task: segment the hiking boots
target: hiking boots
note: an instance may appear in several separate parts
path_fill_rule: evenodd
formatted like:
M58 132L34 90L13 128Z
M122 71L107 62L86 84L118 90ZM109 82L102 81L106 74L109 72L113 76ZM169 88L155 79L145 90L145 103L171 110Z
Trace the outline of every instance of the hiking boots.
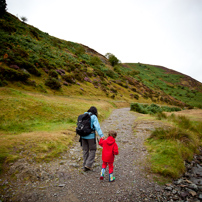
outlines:
M100 180L103 180L104 179L105 169L103 168L102 167L101 172Z
M115 176L114 178L113 173L109 174L109 182L111 182L115 181Z
M92 171L92 168L90 168L86 166L84 168L84 172L88 171Z

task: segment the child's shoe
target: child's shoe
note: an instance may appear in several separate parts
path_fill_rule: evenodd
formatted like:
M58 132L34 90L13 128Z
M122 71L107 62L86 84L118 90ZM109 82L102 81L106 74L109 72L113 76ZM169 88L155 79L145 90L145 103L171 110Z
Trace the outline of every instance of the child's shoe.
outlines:
M105 170L106 169L102 168L101 173L100 180L103 180L104 178Z
M111 182L115 181L115 176L114 178L113 173L109 174L109 182Z

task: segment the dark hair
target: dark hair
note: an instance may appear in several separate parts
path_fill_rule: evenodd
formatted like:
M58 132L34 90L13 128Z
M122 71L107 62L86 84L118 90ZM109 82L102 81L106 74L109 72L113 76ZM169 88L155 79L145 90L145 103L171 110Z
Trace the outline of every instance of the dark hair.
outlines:
M90 112L95 115L98 116L98 112L96 107L92 106L91 106L89 110L86 112Z
M115 138L117 137L117 133L115 131L111 130L110 132L109 130L108 136L113 136L111 137Z

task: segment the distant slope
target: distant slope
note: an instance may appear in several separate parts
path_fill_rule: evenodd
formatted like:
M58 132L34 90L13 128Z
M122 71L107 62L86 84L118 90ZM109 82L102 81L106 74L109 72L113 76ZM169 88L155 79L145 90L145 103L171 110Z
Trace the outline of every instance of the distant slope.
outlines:
M10 13L6 13L0 20L0 32L1 36L0 41L2 47L0 50L0 86L18 89L28 91L71 96L99 97L103 99L107 99L124 100L128 102L155 102L165 104L175 105L183 107L201 107L202 93L202 84L191 78L182 74L175 72L163 67L138 63L136 64L120 64L114 67L112 67L106 57L85 45L62 40L45 33L34 27L24 23Z
M164 93L173 97L176 99L193 106L197 106L202 107L201 98L202 100L202 83L201 83L190 77L181 73L161 66L144 64L138 63L136 63L131 64L125 64L129 68L133 69L138 72L140 73L136 74L135 78L142 81L145 85L157 92L161 94Z

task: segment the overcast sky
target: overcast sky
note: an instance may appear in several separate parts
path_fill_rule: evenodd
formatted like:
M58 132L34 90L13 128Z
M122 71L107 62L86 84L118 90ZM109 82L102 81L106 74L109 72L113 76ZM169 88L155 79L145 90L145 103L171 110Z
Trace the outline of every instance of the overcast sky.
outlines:
M104 55L109 52L115 55L123 63L129 63L139 62L149 64L160 65L180 72L190 76L198 81L202 82L202 0L28 0L6 0L7 4L7 11L19 17L25 17L28 19L27 23L58 38L86 45Z

